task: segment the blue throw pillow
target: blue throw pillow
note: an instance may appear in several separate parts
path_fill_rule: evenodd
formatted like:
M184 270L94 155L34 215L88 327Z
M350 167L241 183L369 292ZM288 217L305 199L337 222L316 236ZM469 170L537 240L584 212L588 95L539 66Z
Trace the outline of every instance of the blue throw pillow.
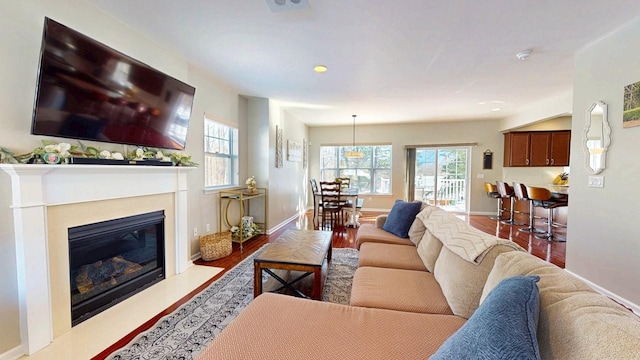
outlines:
M407 202L397 199L389 214L382 228L384 230L402 238L409 238L408 231L420 210L422 203L419 201Z
M434 360L446 359L540 359L538 344L536 335L539 312L539 292L536 284L539 280L540 276L515 276L505 279L491 291L485 300L464 325L457 332L450 336L430 359Z

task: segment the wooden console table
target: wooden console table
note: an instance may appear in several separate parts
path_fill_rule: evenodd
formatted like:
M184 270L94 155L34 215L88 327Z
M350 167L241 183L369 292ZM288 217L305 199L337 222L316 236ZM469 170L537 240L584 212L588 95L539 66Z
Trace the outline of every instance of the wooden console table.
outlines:
M267 227L268 192L267 188L256 188L256 193L249 193L248 189L244 188L239 189L223 190L219 191L219 229L223 232L223 223L226 229L236 226L240 227L239 235L232 236L232 241L240 243L240 248L242 251L243 242L248 240L255 236L266 232ZM264 221L256 221L254 216L254 222L262 232L245 237L242 230L242 217L247 216L252 216L250 205L252 200L262 198L264 206L263 213ZM230 209L230 205L234 202L239 202L239 223L231 223L229 219Z

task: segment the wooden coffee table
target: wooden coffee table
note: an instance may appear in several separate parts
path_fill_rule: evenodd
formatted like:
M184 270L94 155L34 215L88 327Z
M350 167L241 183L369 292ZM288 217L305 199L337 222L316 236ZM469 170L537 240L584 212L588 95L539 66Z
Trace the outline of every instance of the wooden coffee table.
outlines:
M282 285L278 290L286 288L301 297L309 297L292 285L313 274L312 299L321 300L326 275L328 266L331 260L332 250L331 239L332 231L300 230L286 230L278 239L268 245L266 249L254 259L254 298L261 294L263 286L262 277L263 270ZM272 271L274 269L300 271L304 273L290 281L285 280Z

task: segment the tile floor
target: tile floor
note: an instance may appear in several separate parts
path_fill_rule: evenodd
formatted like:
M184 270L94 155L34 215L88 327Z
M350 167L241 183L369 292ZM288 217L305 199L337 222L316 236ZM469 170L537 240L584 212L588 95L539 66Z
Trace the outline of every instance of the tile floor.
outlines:
M91 318L76 326L70 331L58 337L47 347L30 356L24 356L19 359L40 360L64 359L69 360L87 360L96 355L153 317L179 300L223 270L222 268L216 267L195 265L188 268L186 272L172 277L163 281Z

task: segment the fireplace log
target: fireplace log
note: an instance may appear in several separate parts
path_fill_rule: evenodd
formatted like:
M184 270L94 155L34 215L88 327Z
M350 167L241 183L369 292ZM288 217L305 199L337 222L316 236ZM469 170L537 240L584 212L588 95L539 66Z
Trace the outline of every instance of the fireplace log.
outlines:
M114 286L117 284L117 278L120 276L129 274L141 270L142 266L139 264L132 262L126 260L120 256L116 256L103 262L104 261L98 261L91 264L84 265L80 268L80 272L76 277L76 283L78 291L82 294L94 289L94 287L107 282Z

